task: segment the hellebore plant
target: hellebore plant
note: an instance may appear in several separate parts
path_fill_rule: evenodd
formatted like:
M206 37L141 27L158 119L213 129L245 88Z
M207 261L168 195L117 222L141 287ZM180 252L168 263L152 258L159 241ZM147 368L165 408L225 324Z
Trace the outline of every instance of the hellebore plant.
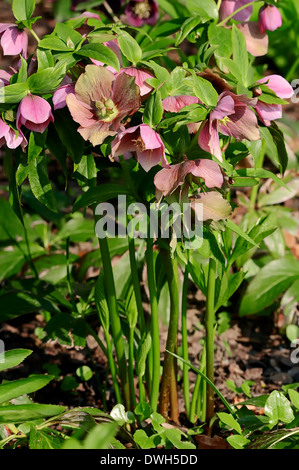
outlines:
M265 55L268 45L267 31L278 28L282 22L275 6L266 4L261 8L258 23L250 22L254 3L243 0L200 3L200 14L185 2L174 2L180 13L174 15L171 7L167 12L153 0L131 0L122 5L126 24L122 24L103 2L107 14L104 22L95 12L88 12L56 25L53 32L39 39L32 28L37 18L32 18L34 2L14 0L13 9L17 24L0 24L1 44L4 54L22 55L17 67L0 71L0 146L6 149L5 163L10 179L10 203L24 226L20 186L27 180L35 198L53 214L57 211L54 193L47 171L48 156L56 158L66 176L72 168L72 176L83 189L74 206L74 212L92 206L96 222L109 222L98 204L116 201L119 196L127 196L129 202L146 208L146 239L136 242L133 237L127 236L129 279L120 295L116 277L118 272L112 261L113 254L108 235L99 240L101 271L91 290L86 316L73 290L72 274L67 263L66 283L68 292L61 311L51 310L54 320L71 305L70 317L82 321L107 356L116 399L129 411L148 404L152 412L159 410L164 418L179 422L177 362L179 324L182 334L183 388L187 419L194 423L199 419L210 428L214 412L214 335L217 310L227 304L244 279L243 271L231 269L235 250L245 246L251 248L259 243L232 221L234 188L256 186L260 178L274 178L277 184L285 185L278 177L261 166L268 148L275 152L281 174L286 170L287 156L282 129L274 121L282 117L282 106L294 91L284 78L277 75L266 76L254 67L254 56ZM206 297L205 337L198 378L191 398L189 387L187 314L187 293L190 276ZM202 245L191 248L186 234L176 239L174 232L174 216L169 222L168 237L162 237L162 222L155 231L150 230L150 209L152 205L159 210L175 201L179 207L178 217L182 215L184 202L191 207L191 228L200 219ZM159 321L162 315L164 286L169 295L169 315L166 350L161 352ZM97 313L105 338L103 344L88 317L88 313ZM31 33L38 43L27 61L27 31ZM118 219L125 210L125 224L136 220L133 213L119 207ZM37 279L36 260L28 256L30 269ZM144 314L143 294L149 296L149 315ZM98 174L114 178L110 183L98 183ZM251 167L238 165L244 157L253 158ZM70 238L65 247L69 264ZM182 47L183 43L190 46L190 54ZM173 61L173 47L179 50ZM254 206L256 193L253 187L252 200Z

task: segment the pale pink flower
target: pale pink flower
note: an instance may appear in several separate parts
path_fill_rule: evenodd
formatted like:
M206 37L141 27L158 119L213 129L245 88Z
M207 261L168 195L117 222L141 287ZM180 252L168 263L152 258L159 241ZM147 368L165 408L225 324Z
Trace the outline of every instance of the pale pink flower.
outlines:
M177 188L185 184L185 179L189 174L196 178L202 178L209 189L214 187L221 188L223 181L223 176L219 165L213 161L208 159L199 159L197 160L187 160L181 163L169 166L161 170L155 175L154 182L156 189L156 197L158 201L164 196L169 196L176 191Z
M0 23L0 34L1 38L0 43L3 49L3 55L15 55L22 54L24 58L27 58L28 37L25 31L18 28L18 26L14 24L4 23Z
M294 91L290 84L282 77L276 74L264 77L257 82L264 85L265 85L276 94L279 98L284 99L288 99L293 95ZM261 120L266 126L271 126L271 121L282 118L282 105L278 104L269 104L259 100L255 106L255 109L258 115Z
M159 165L162 161L163 166L168 165L165 155L165 150L163 142L159 134L146 124L142 124L137 126L129 128L118 134L112 142L111 145L111 154L110 158L117 161L119 156L123 155L124 159L128 159L134 156L147 173L153 166Z
M263 56L267 54L269 41L268 36L265 32L263 34L256 22L249 21L249 22L240 23L237 25L238 29L242 32L244 36L246 41L247 51L254 56L257 57Z
M94 65L87 65L84 73L81 74L75 86L75 92L69 94L66 98L66 102L72 116L75 121L80 124L78 131L85 140L89 140L94 146L99 145L104 141L106 137L115 135L121 129L121 121L127 116L134 114L140 107L140 95L138 86L136 85L133 77L123 73L115 77L107 68Z
M0 147L6 143L7 147L11 149L14 149L21 145L22 149L24 150L24 149L27 145L27 141L24 136L22 132L20 130L18 133L7 124L0 118Z
M17 128L19 129L23 125L28 129L35 132L43 133L46 129L48 127L49 123L54 121L54 119L51 108L50 104L44 99L36 95L29 94L23 98L19 105L17 113Z
M156 78L152 74L144 70L135 68L136 67L127 67L129 68L125 68L121 69L120 73L125 73L135 78L135 82L138 87L139 87L140 91L140 96L142 97L148 95L153 89L153 87L147 84L145 80L152 78Z
M282 18L279 10L276 6L268 4L266 4L259 10L258 24L261 31L263 33L266 31L273 31L281 27L282 25Z

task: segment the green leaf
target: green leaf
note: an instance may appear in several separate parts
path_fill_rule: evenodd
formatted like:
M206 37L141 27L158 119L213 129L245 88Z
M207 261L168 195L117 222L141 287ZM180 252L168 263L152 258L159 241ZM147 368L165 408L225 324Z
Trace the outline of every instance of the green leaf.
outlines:
M74 165L74 170L73 177L76 178L79 184L83 188L89 188L96 185L97 170L96 168L94 156L91 154L87 155L83 155L79 163Z
M50 93L56 90L59 86L65 75L65 67L63 66L52 67L40 70L35 73L28 78L27 83L29 89L32 94L41 94L39 95Z
M79 197L76 201L73 208L73 212L74 212L82 208L84 208L94 204L98 204L102 202L105 202L111 199L116 198L120 195L130 194L130 190L123 186L116 184L103 184L97 187L91 188Z
M193 80L192 81L192 87L195 95L205 104L210 107L216 107L217 105L218 98L218 94L212 84L207 80L201 77L196 75L194 71L192 71Z
M286 258L272 261L262 268L251 282L245 294L242 299L239 312L241 316L253 314L261 311L270 305L295 281L299 276L299 261L291 258Z
M233 24L232 31L232 42L233 56L235 64L237 64L240 73L240 77L242 84L246 87L247 83L248 65L248 57L245 37L241 31Z
M61 449L65 440L64 438L60 436L58 432L48 428L42 429L38 429L34 427L31 427L29 438L29 449L43 449L41 450L49 449Z
M54 36L50 36L44 38L40 40L38 47L43 49L47 49L51 51L54 50L52 51L70 52L70 47L68 47L66 43L59 38Z
M185 39L194 28L200 24L201 20L201 16L192 16L185 21L181 27L179 33L178 33L176 38L175 45L176 47L184 41ZM223 28L219 28L217 29L221 29Z
M77 376L83 381L87 381L91 379L93 375L93 373L89 366L83 365L85 366L80 366L76 371Z
M58 311L58 307L51 303L48 299L40 297L38 298L31 294L24 292L14 291L12 292L7 292L0 296L1 308L0 321L3 322L27 313L39 312L40 310L44 310L54 312Z
M151 127L156 127L160 122L162 118L163 114L163 109L160 92L158 90L156 93L152 94L146 104L143 116L143 122Z
M70 48L75 48L82 40L83 39L80 33L70 26L64 23L56 23L54 31L65 44Z
M34 420L42 418L45 418L57 415L65 411L66 408L64 406L60 406L43 404L23 404L19 405L12 405L4 406L0 407L0 424L19 423L26 421Z
M23 395L32 393L42 388L48 384L53 378L52 376L41 375L32 376L24 379L17 380L5 383L0 385L0 403L6 402Z
M217 20L218 18L218 13L217 6L214 0L187 0L187 6L191 14L197 14L201 16L204 20L210 19Z
M14 367L18 365L26 359L32 352L31 350L23 349L13 349L4 352L0 354L0 372Z
M132 423L133 422L135 418L133 413L129 411L127 413L123 404L118 404L113 407L113 408L110 414L111 417L117 422L119 426L123 426L123 425Z
M98 425L91 430L84 442L84 449L109 449L114 438L117 432L118 427L117 423L112 422L110 423L105 423Z
M170 441L173 446L177 449L196 449L196 446L192 443L187 441L183 441L182 443L181 439L182 435L179 429L176 429L172 428L170 429L166 429L163 433L163 438L165 438L169 441Z
M142 58L142 51L139 45L135 39L129 34L123 30L119 31L119 32L117 36L118 40L118 43L123 54L128 60L134 64L138 63Z
M231 415L227 413L221 412L219 413L217 413L217 415L222 423L223 423L231 429L234 429L237 433L241 435L242 434L242 430L241 427L235 418Z
M141 449L147 449L156 448L156 446L160 443L161 439L160 435L155 434L151 436L148 436L144 430L139 429L134 433L133 437L135 442L139 445Z
M80 56L85 57L91 58L99 61L114 68L119 72L120 70L120 66L119 61L115 53L109 48L105 45L91 42L91 43L85 45L78 51L75 53Z
M250 440L241 435L232 435L227 438L228 443L235 449L244 449L245 446L251 442Z
M242 230L242 229L229 219L226 221L227 227L228 227L234 232L238 234L238 235L246 240L246 241L255 246L257 246L257 245L253 239Z
M47 169L47 162L46 157L42 155L38 157L29 164L29 171L28 176L31 189L35 197L44 205L54 212L57 212L56 202L50 181L48 176Z
M25 83L13 83L15 84L5 86L1 88L0 89L0 105L1 103L10 104L14 104L18 103L29 93L29 89L27 84Z
M281 173L283 174L287 166L288 160L287 152L286 152L283 134L279 129L276 124L272 122L271 126L267 127L260 127L260 131L262 139L266 142L267 146L267 153L270 157L276 163L279 168Z
M38 132L34 132L32 131L30 135L28 149L28 163L30 163L34 160L40 155L44 148L47 135L47 131L46 131L42 134Z
M293 403L297 411L298 409L299 411L299 394L296 390L290 389L289 388L288 392L291 402Z
M136 370L138 374L139 375L143 376L145 372L146 363L146 359L148 355L151 348L151 336L149 332L141 339L141 341L138 347L137 354L137 359Z
M282 392L275 390L270 394L265 404L265 413L270 419L269 423L271 427L275 426L277 424L281 421L284 423L289 423L293 421L295 417L289 401Z
M65 109L62 109L55 112L55 118L54 125L60 140L67 150L68 154L74 162L78 164L84 154L85 143L82 137L77 131L78 127L69 114L65 112Z
M34 11L35 7L35 0L13 0L12 6L12 10L15 17L18 21L26 20L30 19Z

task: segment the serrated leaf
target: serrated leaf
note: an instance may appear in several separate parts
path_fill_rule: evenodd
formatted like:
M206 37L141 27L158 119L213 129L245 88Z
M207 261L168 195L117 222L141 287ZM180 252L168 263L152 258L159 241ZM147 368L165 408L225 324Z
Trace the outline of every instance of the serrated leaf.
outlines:
M119 72L120 70L120 66L119 61L115 53L108 47L102 44L90 42L89 44L83 45L81 49L75 53L78 55L84 57L92 58L112 67Z

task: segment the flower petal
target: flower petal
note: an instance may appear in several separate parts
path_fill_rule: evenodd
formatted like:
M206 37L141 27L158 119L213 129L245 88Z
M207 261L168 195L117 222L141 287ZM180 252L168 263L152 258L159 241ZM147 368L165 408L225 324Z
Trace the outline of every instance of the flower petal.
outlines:
M261 78L263 79L258 80L259 83L266 84L271 90L275 92L278 97L284 99L290 98L294 93L294 91L290 84L282 77L278 75L274 74L275 75L271 75Z
M221 188L223 184L224 179L220 168L218 164L212 160L206 159L200 159L193 161L194 165L190 172L191 172L193 176L200 177L204 179L207 187L210 188L214 187Z
M265 55L268 50L268 42L269 42L267 34L261 32L257 23L253 22L246 22L244 23L240 23L237 25L238 29L242 32L245 37L247 47L247 51L256 57Z
M3 55L17 55L23 53L24 57L27 58L28 37L25 31L19 30L16 26L7 28L1 38L1 45L3 49Z

